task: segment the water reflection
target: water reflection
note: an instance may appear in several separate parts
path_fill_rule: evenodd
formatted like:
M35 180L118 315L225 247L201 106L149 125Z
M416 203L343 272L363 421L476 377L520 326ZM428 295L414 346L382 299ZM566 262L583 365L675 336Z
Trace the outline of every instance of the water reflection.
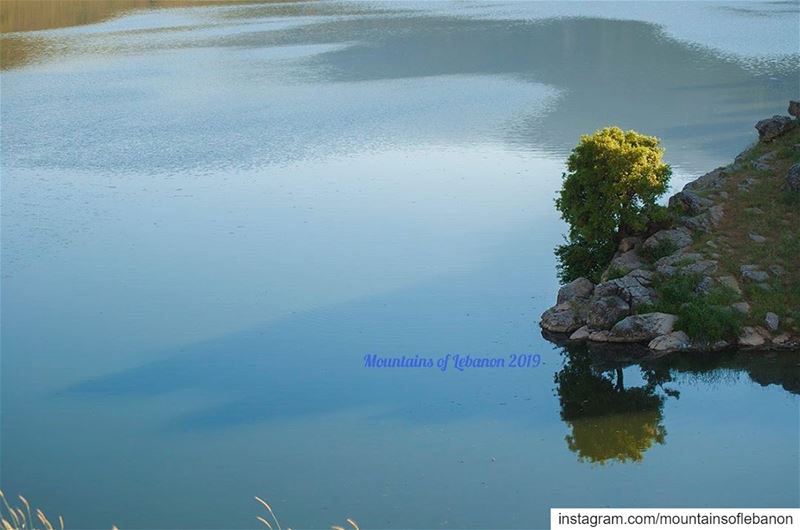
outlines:
M665 444L667 439L664 414L665 401L671 398L678 399L681 393L674 386L710 384L727 379L737 379L746 374L751 380L764 386L779 385L791 393L800 394L800 364L795 353L757 353L676 355L665 358L655 358L637 347L598 345L592 346L569 344L561 340L564 365L555 375L556 393L559 399L561 418L572 430L565 439L570 450L575 453L580 461L601 464L611 461L626 462L642 462L646 452L656 444ZM626 373L628 380L634 378L635 384L626 383Z
M599 365L586 348L564 348L566 359L564 366L555 376L557 394L559 398L561 418L571 427L572 433L565 438L569 447L583 461L602 464L609 460L624 462L641 462L645 452L655 443L664 444L667 431L663 425L663 408L665 395L679 397L679 392L662 387L671 380L670 371L664 366L648 368L638 365L643 385L625 387L623 365L607 366Z

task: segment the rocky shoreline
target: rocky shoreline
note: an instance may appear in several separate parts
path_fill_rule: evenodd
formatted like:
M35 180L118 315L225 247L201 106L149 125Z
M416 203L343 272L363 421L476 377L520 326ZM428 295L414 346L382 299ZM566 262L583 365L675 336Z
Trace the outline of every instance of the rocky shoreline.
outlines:
M727 236L717 232L731 208L743 209L748 215L759 216L760 208L742 208L750 191L768 178L787 195L800 194L800 143L792 143L800 139L800 102L791 101L788 111L791 116L776 116L757 122L759 141L737 157L729 166L718 168L691 182L669 199L669 210L677 213L670 227L622 239L612 260L597 284L585 278L579 278L561 287L556 304L541 315L540 325L547 336L562 340L596 343L614 343L644 346L652 352L697 351L714 351L733 348L776 349L799 349L800 340L794 311L767 311L759 315L752 315L747 293L775 291L777 282L795 281L787 275L787 265L749 262L747 253L736 253L727 243ZM683 329L678 315L649 309L658 306L660 294L656 284L681 276L690 276L697 280L692 296L702 296L719 288L730 294L731 299L724 309L742 317L744 323L738 331L738 336L711 341L690 335ZM764 235L748 231L743 225L738 228L747 244L762 249L773 243ZM782 157L788 159L789 168L778 175L774 162ZM797 226L787 226L786 230L797 235Z

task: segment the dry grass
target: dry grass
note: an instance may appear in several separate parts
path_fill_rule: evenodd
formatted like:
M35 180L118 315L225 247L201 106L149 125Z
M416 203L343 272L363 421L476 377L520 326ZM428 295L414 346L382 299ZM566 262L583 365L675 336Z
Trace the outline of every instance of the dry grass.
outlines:
M64 519L59 515L58 524L54 525L40 509L33 509L27 499L22 496L18 496L20 506L9 503L4 493L0 489L0 524L2 524L2 530L65 530ZM270 520L261 516L256 516L256 520L270 530L283 530L277 517L269 504L257 495L255 499L267 512ZM352 518L347 518L346 523L350 528L346 528L336 525L331 526L332 530L360 530L358 525ZM112 526L112 530L118 530L117 526Z

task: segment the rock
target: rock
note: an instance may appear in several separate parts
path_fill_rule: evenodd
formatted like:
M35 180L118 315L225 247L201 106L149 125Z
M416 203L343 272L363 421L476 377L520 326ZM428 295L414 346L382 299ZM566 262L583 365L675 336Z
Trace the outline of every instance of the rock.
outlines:
M692 190L708 190L720 188L728 175L725 170L725 168L719 167L689 183L684 186L683 191Z
M772 291L772 286L765 282L760 282L755 284L758 288L766 292Z
M772 340L773 343L779 345L783 345L789 342L790 338L790 337L787 333L783 333L774 337Z
M609 334L609 341L614 342L648 342L660 335L665 335L671 333L677 320L677 315L656 312L629 316L614 325Z
M684 248L692 244L692 237L690 232L686 228L680 227L681 228L661 230L657 232L645 240L643 247L648 250L653 250L662 245L666 240L670 243L677 249Z
M564 333L571 333L584 325L584 320L570 302L567 302L557 305L549 309L542 314L540 322L540 326L546 330L553 332Z
M623 277L598 284L595 290L595 296L601 297L608 296L616 296L622 299L634 308L644 304L649 304L655 302L657 295L651 284L654 272L640 269L636 269Z
M782 266L778 265L773 265L769 267L769 272L778 277L783 276L786 272L784 268Z
M749 314L751 310L749 303L745 302L738 302L731 305L731 307L736 311L742 314Z
M655 264L656 270L660 273L667 276L671 276L677 273L692 274L712 274L718 269L718 261L703 259L702 255L698 253L691 253L677 252L669 256L659 259Z
M674 331L674 332L664 335L659 336L651 340L648 346L649 349L662 352L670 352L688 349L691 343L690 339L686 333L682 331Z
M713 205L713 201L701 196L690 190L686 190L677 193L668 200L669 207L674 208L676 207L681 208L690 215L695 215L700 213L704 210Z
M720 191L719 193L719 197L724 200L727 200L729 197L729 195L727 191Z
M716 279L722 285L734 291L741 296L742 291L735 277L730 275L721 276Z
M789 168L785 181L784 188L792 192L800 192L800 163L796 163Z
M720 205L714 205L704 212L693 217L686 218L683 222L685 226L691 230L706 232L711 231L714 227L718 226L724 216L724 208Z
M695 293L703 295L708 294L714 286L714 280L709 276L704 276L698 283L694 290Z
M576 341L586 340L590 334L590 330L588 326L583 326L577 330L570 335L569 339Z
M557 304L561 304L565 302L570 302L577 299L587 299L591 297L594 289L594 284L588 279L581 277L566 284L559 289L557 299Z
M775 157L775 152L768 152L758 158L751 163L752 167L758 170L767 171L773 169L770 163Z
M604 276L607 276L608 271L617 270L627 273L633 270L642 268L646 266L638 253L635 249L633 249L626 252L616 255L612 260Z
M788 113L796 118L800 118L800 101L798 101L790 100L788 108Z
M744 209L745 212L752 215L763 215L764 213L765 212L761 209L757 207L750 207Z
M592 329L599 330L604 330L609 329L618 321L630 313L630 308L629 304L618 296L605 296L601 297L593 297L587 308L586 322Z
M765 282L769 279L769 275L765 272L758 269L758 266L754 265L742 265L740 268L741 275L743 279L752 282L760 283L761 282Z
M618 250L623 253L633 250L641 245L642 241L640 237L633 236L629 237L626 237L621 240L619 245Z
M776 138L790 131L796 126L796 122L791 117L775 115L771 118L764 119L756 123L755 127L759 134L759 140L762 142L770 142Z
M761 244L766 242L766 238L765 237L758 234L750 233L749 235L749 239L756 243Z
M731 345L728 341L722 340L720 340L715 342L711 345L711 349L714 351L719 351L727 348Z
M765 316L765 320L764 320L768 330L773 331L777 331L779 327L779 319L778 315L772 312L767 312Z
M764 344L765 340L763 336L757 332L755 328L747 326L742 328L741 332L738 339L738 344L742 346L756 347Z
M589 334L588 340L595 342L608 342L608 338L609 332L605 330L600 331L595 331Z

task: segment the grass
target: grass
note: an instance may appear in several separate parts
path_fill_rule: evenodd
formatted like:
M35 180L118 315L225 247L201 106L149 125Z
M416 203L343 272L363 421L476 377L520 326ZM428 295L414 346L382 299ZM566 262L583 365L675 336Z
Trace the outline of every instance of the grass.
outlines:
M691 337L712 343L717 341L735 339L740 333L743 317L729 306L738 299L737 293L731 289L717 284L707 293L698 293L697 288L703 275L693 274L677 274L672 276L659 275L654 278L653 287L659 298L658 303L643 305L638 308L638 313L661 312L678 315L676 329L681 330Z
M783 186L785 177L791 165L800 161L800 127L768 144L758 143L745 153L737 170L730 171L722 189L730 196L723 204L726 213L719 226L714 230L713 236L718 245L720 275L729 274L739 278L739 267L744 264L752 264L767 272L775 265L786 271L781 275L770 273L769 292L750 284L743 286L745 298L751 306L751 313L744 318L747 325L763 325L765 312L775 312L781 319L781 329L800 334L800 260L800 239L797 228L800 224L800 194L787 191ZM769 161L771 170L756 170L750 163L769 152L775 153ZM749 191L740 191L739 186L747 177L755 180ZM749 238L750 233L765 236L767 242L759 244Z
M0 522L3 526L3 530L54 530L57 528L64 530L64 520L60 515L58 518L58 526L54 526L41 509L33 509L27 499L20 495L18 497L20 505L11 505L4 494L0 489L0 499L2 503L0 506Z
M64 530L65 526L63 517L58 516L58 526L53 525L41 509L33 509L25 497L17 496L21 504L16 506L9 503L4 493L0 490L0 522L3 530ZM269 504L257 495L255 499L267 512L270 519L257 515L255 519L270 530L283 530L280 522ZM350 528L346 529L341 526L333 525L331 530L360 530L358 525L352 518L346 518L346 523ZM119 530L114 525L111 530ZM291 530L288 526L286 530Z

